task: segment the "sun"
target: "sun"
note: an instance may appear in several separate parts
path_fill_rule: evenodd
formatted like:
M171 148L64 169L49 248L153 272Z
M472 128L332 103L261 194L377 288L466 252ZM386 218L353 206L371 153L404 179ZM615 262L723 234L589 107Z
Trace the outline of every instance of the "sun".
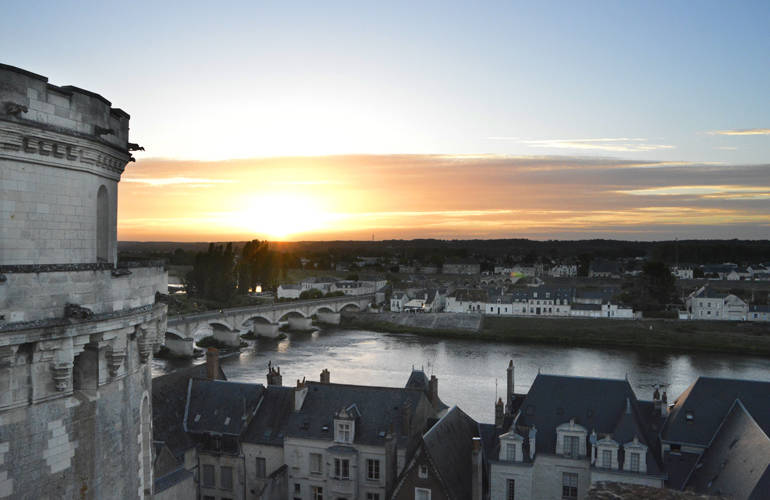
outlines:
M311 195L292 193L271 193L254 196L246 202L246 208L235 215L235 224L242 229L272 240L283 240L295 235L327 229L331 216L326 211L323 203Z

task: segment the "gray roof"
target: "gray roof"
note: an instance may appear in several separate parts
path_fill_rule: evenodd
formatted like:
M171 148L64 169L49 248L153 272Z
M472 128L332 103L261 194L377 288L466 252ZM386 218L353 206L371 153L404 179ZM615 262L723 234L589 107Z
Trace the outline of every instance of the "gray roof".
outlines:
M449 297L454 297L458 301L465 301L484 302L488 302L488 293L486 290L474 289L456 289Z
M154 378L152 382L153 434L153 440L165 443L173 454L178 457L186 450L194 446L193 442L184 430L183 425L184 415L187 398L188 381L192 378L197 377L201 378L206 376L206 364L200 364L177 370L171 373ZM224 381L226 378L220 367L219 375Z
M672 451L664 453L663 462L668 478L666 482L666 487L678 490L683 490L700 456L699 454L686 452L676 452Z
M725 495L735 498L766 498L770 491L770 439L747 412L738 399L726 417L712 444L704 454L694 472L688 486L693 486L697 492L715 495Z
M413 369L407 382L405 388L418 389L424 391L429 390L429 381L427 376L423 370L419 370Z
M749 307L749 311L752 312L770 312L770 305L762 305L759 304L755 305L750 305Z
M648 473L658 473L661 465L657 464L653 426L649 405L638 401L628 380L538 374L521 406L517 426L531 427L533 425L537 427L536 443L537 453L556 454L556 428L574 418L575 423L585 427L589 433L595 430L600 439L606 433L622 444L632 440L634 436L650 448L647 458Z
M243 443L264 444L282 446L289 417L293 409L294 399L294 389L290 387L271 385L263 391L263 399L255 415L248 426L242 438Z
M343 384L327 384L316 382L306 382L308 388L301 410L291 413L286 430L286 435L292 437L322 440L332 442L334 438L333 425L334 415L340 410L355 405L361 416L355 423L354 443L379 446L385 444L385 435L392 425L397 436L402 436L402 426L401 409L408 401L413 420L420 404L424 408L429 408L430 404L422 390L415 389L349 385Z
M192 379L190 382L189 395L185 414L187 431L193 433L203 433L239 436L245 430L256 410L259 401L265 389L262 384L253 384L204 379Z
M665 441L694 444L705 447L711 442L720 424L727 414L736 399L740 399L747 410L756 420L762 431L770 436L770 382L706 377L700 377L678 397L670 412L660 437ZM688 412L692 412L692 420L688 421L686 417Z
M572 310L584 310L588 311L595 310L593 311L601 310L601 304L591 304L577 303L573 303L571 306Z
M423 445L435 470L446 489L445 493L449 499L463 500L472 498L471 476L472 466L472 439L479 436L479 426L475 421L456 406L455 406L428 431L423 437Z

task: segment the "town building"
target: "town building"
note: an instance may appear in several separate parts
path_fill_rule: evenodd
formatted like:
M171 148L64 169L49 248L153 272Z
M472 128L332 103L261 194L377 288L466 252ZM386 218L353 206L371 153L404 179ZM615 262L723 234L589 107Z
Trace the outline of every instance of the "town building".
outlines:
M619 278L623 275L621 267L619 263L615 261L603 259L595 259L590 264L588 277L593 278Z
M557 278L572 278L577 276L578 268L576 264L559 264L551 267L548 274L552 277Z
M277 298L282 299L299 299L300 295L303 290L300 284L280 284L277 289Z
M443 264L442 269L443 274L456 274L473 275L480 274L480 265L477 261L470 259L447 259L447 261Z
M161 263L126 264L117 261L117 185L136 145L128 143L129 115L95 93L75 87L51 85L45 77L0 63L0 220L0 366L0 498L75 498L86 492L92 497L149 498L152 486L151 385L151 360L165 333L166 307L157 297L167 293L167 276Z
M492 499L515 499L548 498L573 499L584 498L591 485L600 481L620 482L662 487L666 476L661 464L655 436L665 416L665 408L660 399L650 402L638 400L627 380L618 380L538 374L526 396L514 396L509 388L507 397L512 408L512 421L506 427L501 400L496 405L496 423L501 429L496 456L490 459L490 490Z
M671 269L672 274L678 279L686 280L690 280L694 278L694 269L690 266L676 266Z
M680 490L693 489L698 493L724 495L731 498L754 499L766 498L770 485L770 382L706 377L700 377L675 400L660 434L661 455L668 474L667 487Z
M484 312L489 299L487 290L461 288L454 291L448 295L446 299L445 312L462 313L470 313L468 312L480 313Z
M733 294L717 291L707 286L703 286L688 296L686 300L686 318L691 319L721 320L744 321L749 319L749 305L740 298Z

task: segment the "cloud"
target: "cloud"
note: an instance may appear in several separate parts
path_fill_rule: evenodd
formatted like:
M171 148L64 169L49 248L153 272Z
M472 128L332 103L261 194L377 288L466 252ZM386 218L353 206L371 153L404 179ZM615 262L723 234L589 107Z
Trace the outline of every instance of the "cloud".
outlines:
M770 135L770 128L755 128L751 129L724 130L718 130L706 132L710 135L738 136L765 135Z
M670 196L693 195L730 195L748 193L756 196L755 193L765 196L770 192L770 187L760 186L720 185L680 185L627 190L621 190L615 191L616 193L640 196Z
M591 138L587 139L558 139L536 140L520 140L519 143L524 144L530 147L543 148L589 150L595 150L617 152L639 152L674 149L674 145L658 144L652 144L648 143L646 138Z
M713 149L729 151L734 151L738 149L737 147L729 146L718 146L720 147L716 147Z
M177 185L187 185L191 187L218 184L224 184L235 183L235 180L217 179L194 178L180 177L156 178L129 178L123 178L121 182L143 184L155 187L159 187Z

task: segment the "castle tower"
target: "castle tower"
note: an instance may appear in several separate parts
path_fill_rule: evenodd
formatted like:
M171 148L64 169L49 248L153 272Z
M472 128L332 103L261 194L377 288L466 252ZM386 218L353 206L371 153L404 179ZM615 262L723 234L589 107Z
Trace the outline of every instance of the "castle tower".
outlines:
M166 306L156 302L156 292L167 293L167 276L161 264L122 265L117 262L117 189L121 174L131 158L128 137L129 116L101 96L76 87L50 85L45 77L0 63L0 498L143 498L152 496L151 380L150 361L166 327Z

